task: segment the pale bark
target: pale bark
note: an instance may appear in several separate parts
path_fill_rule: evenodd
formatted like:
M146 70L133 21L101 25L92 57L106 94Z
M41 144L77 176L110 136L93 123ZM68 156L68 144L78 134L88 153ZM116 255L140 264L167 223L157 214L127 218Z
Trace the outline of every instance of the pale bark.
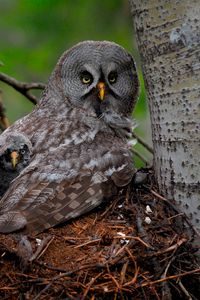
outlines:
M152 133L154 152L154 166L160 190L168 199L175 199L182 209L189 217L197 229L200 230L200 0L130 0L131 7L141 59L148 95L152 126Z

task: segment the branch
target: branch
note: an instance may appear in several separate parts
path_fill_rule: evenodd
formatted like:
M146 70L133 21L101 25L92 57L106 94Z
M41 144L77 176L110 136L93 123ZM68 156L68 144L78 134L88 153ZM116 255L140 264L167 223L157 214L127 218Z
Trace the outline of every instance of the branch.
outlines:
M143 139L138 136L133 132L132 131L132 136L136 139L137 139L138 142L151 153L153 154L154 153L153 148L146 143Z
M43 89L45 88L45 84L41 83L29 83L17 81L16 79L7 75L3 73L0 73L0 81L1 81L11 86L16 90L26 97L27 98L34 104L37 104L37 99L33 94L29 92L32 89Z
M0 89L0 129L3 131L7 128L9 127L9 121L5 113L5 109L3 105L3 99L2 92Z
M146 166L149 166L150 165L146 158L142 155L136 150L135 149L131 149L131 152L137 156Z

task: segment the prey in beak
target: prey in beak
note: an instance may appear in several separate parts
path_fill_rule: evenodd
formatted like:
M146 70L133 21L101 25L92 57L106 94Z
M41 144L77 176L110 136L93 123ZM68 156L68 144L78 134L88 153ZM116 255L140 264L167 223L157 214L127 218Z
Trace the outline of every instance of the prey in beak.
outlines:
M11 162L13 169L15 169L17 165L19 160L17 159L19 159L19 155L17 151L12 151L10 154Z
M105 97L105 90L106 88L105 83L100 81L97 85L98 92L98 96L101 101L103 101Z

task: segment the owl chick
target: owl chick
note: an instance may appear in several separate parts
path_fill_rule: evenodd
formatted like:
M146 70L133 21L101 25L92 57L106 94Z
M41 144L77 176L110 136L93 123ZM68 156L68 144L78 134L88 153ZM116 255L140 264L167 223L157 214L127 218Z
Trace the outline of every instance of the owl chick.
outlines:
M132 160L132 156L127 140L132 130L132 123L131 114L137 99L139 83L133 57L122 47L112 42L104 41L85 41L76 45L64 53L59 60L48 82L47 86L39 103L31 113L15 123L3 133L3 137L14 130L26 135L30 140L33 146L33 155L29 164L14 181L0 202L0 232L9 233L20 229L24 232L38 233L48 228L84 214L100 204L105 199L110 200L116 194L117 188L127 185L131 180L135 172Z
M14 178L18 176L23 169L27 166L30 160L32 149L31 143L25 135L20 133L15 132L11 134L0 135L0 197L4 196L3 195L9 187Z

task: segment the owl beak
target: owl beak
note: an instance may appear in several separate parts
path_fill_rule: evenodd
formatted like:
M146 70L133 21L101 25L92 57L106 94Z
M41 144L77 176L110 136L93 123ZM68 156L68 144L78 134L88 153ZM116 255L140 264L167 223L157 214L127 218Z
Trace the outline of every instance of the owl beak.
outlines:
M103 101L105 97L105 83L103 82L99 82L97 85L98 92L98 96L101 101Z
M16 166L18 162L18 157L19 155L17 151L12 151L10 155L11 157L11 163L14 169L15 169Z

